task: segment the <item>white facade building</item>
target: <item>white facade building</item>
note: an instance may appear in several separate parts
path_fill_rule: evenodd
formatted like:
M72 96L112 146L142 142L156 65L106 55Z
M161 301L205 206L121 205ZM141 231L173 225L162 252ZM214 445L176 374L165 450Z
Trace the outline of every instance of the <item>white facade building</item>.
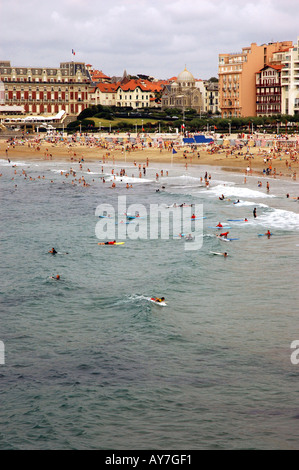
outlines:
M299 36L297 39L297 44L284 53L281 62L283 66L281 74L282 98L282 114L286 114L291 115L299 114Z

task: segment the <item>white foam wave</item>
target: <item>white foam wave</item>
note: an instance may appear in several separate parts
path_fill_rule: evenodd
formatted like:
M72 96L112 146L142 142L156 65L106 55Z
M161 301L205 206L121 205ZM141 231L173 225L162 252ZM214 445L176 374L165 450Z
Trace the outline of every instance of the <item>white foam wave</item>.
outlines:
M264 226L274 228L286 230L299 230L299 215L293 212L280 209L276 209L269 211L265 212L259 216L256 220L257 223Z
M269 207L268 205L261 203L252 202L248 201L242 201L242 200L236 204L231 204L235 207L254 206L265 207L265 208Z
M8 162L7 160L1 159L0 160L0 165L3 166L8 166L10 167L14 165L21 166L30 166L30 163L28 163L21 161L12 161Z
M110 176L109 179L106 179L106 182L110 182L129 183L151 183L153 180L143 178L135 177L122 176L118 176L114 175L116 176Z
M221 184L216 186L209 189L209 194L215 194L218 196L222 195L222 193L225 197L248 198L270 198L275 197L275 196L261 192L259 191L241 187L229 185L223 185Z
M201 181L200 177L195 177L187 175L179 175L181 176L166 177L162 177L160 181L166 182L170 185L173 184L178 185L181 183L182 186L185 186L186 183L199 184L203 182L203 180Z

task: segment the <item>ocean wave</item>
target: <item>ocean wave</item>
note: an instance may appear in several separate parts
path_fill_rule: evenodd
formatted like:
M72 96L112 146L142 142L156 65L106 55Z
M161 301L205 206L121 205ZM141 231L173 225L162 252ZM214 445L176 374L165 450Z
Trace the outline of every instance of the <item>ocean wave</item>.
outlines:
M203 182L203 180L199 177L195 177L187 175L181 175L179 176L167 177L162 177L161 182L163 179L163 182L167 183L170 185L177 185L182 186L186 184L187 183L199 184Z
M7 166L11 167L13 165L30 166L30 163L22 161L14 161L10 160L10 162L4 159L0 159L0 166Z
M110 175L109 179L106 179L106 182L110 182L127 183L149 183L153 182L153 180L142 178L137 177L119 176L115 175L111 176Z
M248 198L274 198L275 196L258 191L247 188L239 187L234 185L220 184L209 189L209 194L215 194L219 196L223 194L225 197Z
M257 203L254 201L244 201L242 200L236 204L231 203L233 204L232 205L236 207L249 206L255 206L262 207L266 208L270 206L267 205L262 203Z
M272 209L274 210L267 211L262 214L256 220L257 223L264 226L276 228L286 230L299 230L299 214L293 212L280 209Z

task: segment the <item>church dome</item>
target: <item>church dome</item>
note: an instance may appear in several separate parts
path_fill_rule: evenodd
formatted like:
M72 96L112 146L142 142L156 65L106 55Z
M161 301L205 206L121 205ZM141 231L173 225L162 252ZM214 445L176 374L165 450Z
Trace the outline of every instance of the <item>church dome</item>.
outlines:
M192 73L189 72L186 68L178 75L177 82L181 83L185 82L186 83L190 83L190 82L194 83L195 81L194 77L193 77Z

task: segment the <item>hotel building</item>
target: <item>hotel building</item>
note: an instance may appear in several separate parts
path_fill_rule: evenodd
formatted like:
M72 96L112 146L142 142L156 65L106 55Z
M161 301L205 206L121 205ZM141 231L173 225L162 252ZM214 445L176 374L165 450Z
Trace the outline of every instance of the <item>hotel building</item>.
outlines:
M4 82L5 104L11 106L23 106L25 113L36 115L40 114L47 115L53 115L63 110L68 114L77 115L82 111L89 106L88 94L91 78L89 73L84 63L80 62L69 62L61 63L59 68L33 67L16 67L11 65L10 61L0 61L0 81Z

